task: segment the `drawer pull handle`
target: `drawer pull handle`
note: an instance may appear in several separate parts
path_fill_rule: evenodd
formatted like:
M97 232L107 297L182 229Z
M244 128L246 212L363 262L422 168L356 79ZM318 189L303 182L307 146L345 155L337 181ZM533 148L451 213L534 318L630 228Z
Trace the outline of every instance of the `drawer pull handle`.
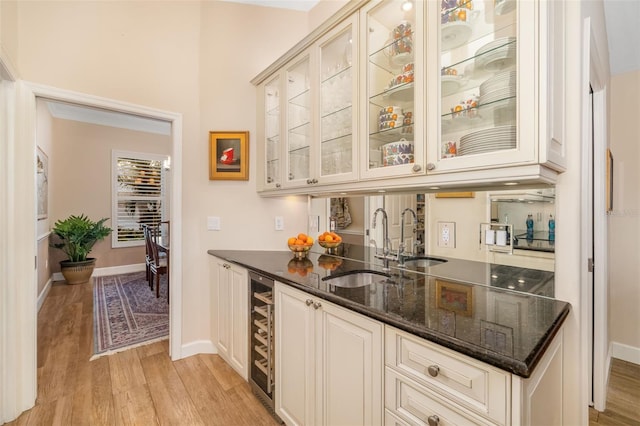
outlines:
M428 368L428 372L432 377L436 377L439 373L440 368L436 365L430 365Z
M314 307L316 310L320 308L322 306L320 302L316 302L315 304L314 302Z
M305 302L307 306L309 306L313 304L313 303L312 299L307 299Z
M433 415L428 417L428 422L429 426L437 426L439 423L439 418L437 415Z

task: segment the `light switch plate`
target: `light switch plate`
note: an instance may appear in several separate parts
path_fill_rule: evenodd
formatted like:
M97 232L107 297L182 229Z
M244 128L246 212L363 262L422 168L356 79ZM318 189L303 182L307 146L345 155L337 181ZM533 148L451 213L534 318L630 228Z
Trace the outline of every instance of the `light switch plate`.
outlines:
M309 232L312 233L317 233L319 230L319 216L314 215L310 215L309 218Z
M284 230L284 220L282 216L276 216L275 219L275 230L279 231Z
M221 221L220 217L216 216L209 216L207 219L207 229L209 230L213 230L217 231L221 230Z
M438 222L438 247L449 248L455 248L455 222Z

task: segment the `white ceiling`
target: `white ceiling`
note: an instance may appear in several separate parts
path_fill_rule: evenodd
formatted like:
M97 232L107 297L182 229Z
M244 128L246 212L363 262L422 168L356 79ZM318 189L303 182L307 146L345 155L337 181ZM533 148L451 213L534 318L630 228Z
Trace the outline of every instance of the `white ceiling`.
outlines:
M610 61L610 70L613 75L636 70L640 70L640 0L604 0L605 17L607 30Z
M47 106L51 115L56 118L82 122L106 126L126 129L157 134L164 135L171 135L171 123L166 121L101 109L67 103L52 101L46 101Z

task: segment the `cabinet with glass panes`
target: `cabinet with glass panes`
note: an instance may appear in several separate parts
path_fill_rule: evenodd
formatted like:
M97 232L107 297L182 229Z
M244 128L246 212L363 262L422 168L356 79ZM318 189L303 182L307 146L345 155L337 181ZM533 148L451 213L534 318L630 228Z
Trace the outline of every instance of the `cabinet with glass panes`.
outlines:
M361 126L366 133L361 149L361 178L371 178L392 177L416 174L422 171L424 147L423 129L424 41L424 2L372 1L361 10L361 47L364 61L361 90L365 94Z
M535 46L534 17L536 2L519 2L515 0L441 0L437 28L439 72L439 123L433 123L439 134L431 138L427 161L430 173L537 162L536 154L537 142L533 130L535 111Z

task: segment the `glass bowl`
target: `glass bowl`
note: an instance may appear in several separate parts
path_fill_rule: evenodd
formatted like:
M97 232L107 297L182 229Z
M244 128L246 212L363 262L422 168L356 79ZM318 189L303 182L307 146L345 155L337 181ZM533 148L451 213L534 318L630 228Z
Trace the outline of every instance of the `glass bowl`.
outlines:
M318 244L322 247L326 249L331 249L336 248L343 242L341 241L334 241L330 242L322 241L318 241Z
M295 257L299 259L305 258L307 255L312 246L313 245L293 245L289 244L288 246L291 251L293 252Z

